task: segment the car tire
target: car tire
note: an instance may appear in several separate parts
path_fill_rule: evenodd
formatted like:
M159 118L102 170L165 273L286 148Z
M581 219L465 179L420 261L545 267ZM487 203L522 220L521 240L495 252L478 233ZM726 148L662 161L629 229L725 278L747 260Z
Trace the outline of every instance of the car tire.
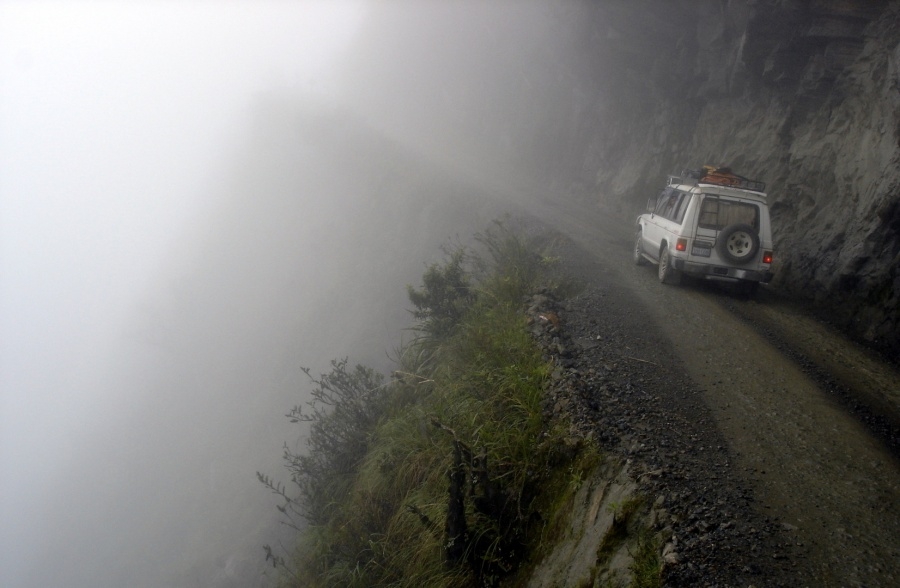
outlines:
M642 231L638 230L636 234L634 246L633 251L633 258L634 264L639 266L646 265L647 261L643 254Z
M681 273L673 267L671 258L667 246L664 244L660 251L658 270L658 277L660 282L665 284L676 285L680 283L681 279Z
M722 259L735 264L745 264L755 259L760 247L760 240L758 234L749 224L735 224L727 227L721 231L717 240L716 249Z

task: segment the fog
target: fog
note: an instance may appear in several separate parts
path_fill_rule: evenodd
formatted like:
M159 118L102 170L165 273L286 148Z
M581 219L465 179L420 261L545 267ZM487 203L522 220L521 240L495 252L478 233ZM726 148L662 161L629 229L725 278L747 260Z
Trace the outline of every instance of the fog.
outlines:
M541 77L568 52L558 27L575 17L540 4L470 3L328 2L0 3L0 509L0 585L12 587L264 586L262 544L291 541L277 521L276 501L255 479L257 469L279 477L282 443L303 444L283 415L309 388L299 367L326 372L329 359L343 357L384 370L409 320L404 293L449 238L477 230L505 211L519 212L527 202L503 196L514 182L524 197L539 192L543 171L527 165L535 151L554 148L537 140L558 115L554 98L561 80Z

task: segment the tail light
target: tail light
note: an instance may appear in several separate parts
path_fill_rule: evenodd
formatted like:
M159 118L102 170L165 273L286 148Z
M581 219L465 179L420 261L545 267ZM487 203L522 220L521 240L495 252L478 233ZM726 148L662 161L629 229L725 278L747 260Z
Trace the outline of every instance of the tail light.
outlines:
M771 264L773 261L773 257L774 255L772 251L764 251L763 254L762 258L762 262L766 264Z
M678 251L686 251L687 247L687 239L683 238L678 238L676 242L676 247L674 248Z

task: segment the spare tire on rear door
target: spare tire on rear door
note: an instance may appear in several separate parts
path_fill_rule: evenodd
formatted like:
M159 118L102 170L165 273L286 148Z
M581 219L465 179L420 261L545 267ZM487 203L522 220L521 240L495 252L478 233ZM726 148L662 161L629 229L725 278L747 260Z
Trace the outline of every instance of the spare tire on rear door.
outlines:
M724 260L736 264L743 264L748 263L755 258L760 246L759 236L754 228L746 224L734 224L723 229L718 236L716 248L718 253Z

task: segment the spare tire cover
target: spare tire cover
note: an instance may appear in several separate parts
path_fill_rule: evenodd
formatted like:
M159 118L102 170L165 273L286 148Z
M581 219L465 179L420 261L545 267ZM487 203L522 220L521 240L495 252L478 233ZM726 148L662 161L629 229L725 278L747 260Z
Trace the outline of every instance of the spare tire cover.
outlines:
M760 246L759 236L754 228L746 224L734 224L723 229L718 236L716 248L720 256L726 261L737 264L746 264L755 258Z

